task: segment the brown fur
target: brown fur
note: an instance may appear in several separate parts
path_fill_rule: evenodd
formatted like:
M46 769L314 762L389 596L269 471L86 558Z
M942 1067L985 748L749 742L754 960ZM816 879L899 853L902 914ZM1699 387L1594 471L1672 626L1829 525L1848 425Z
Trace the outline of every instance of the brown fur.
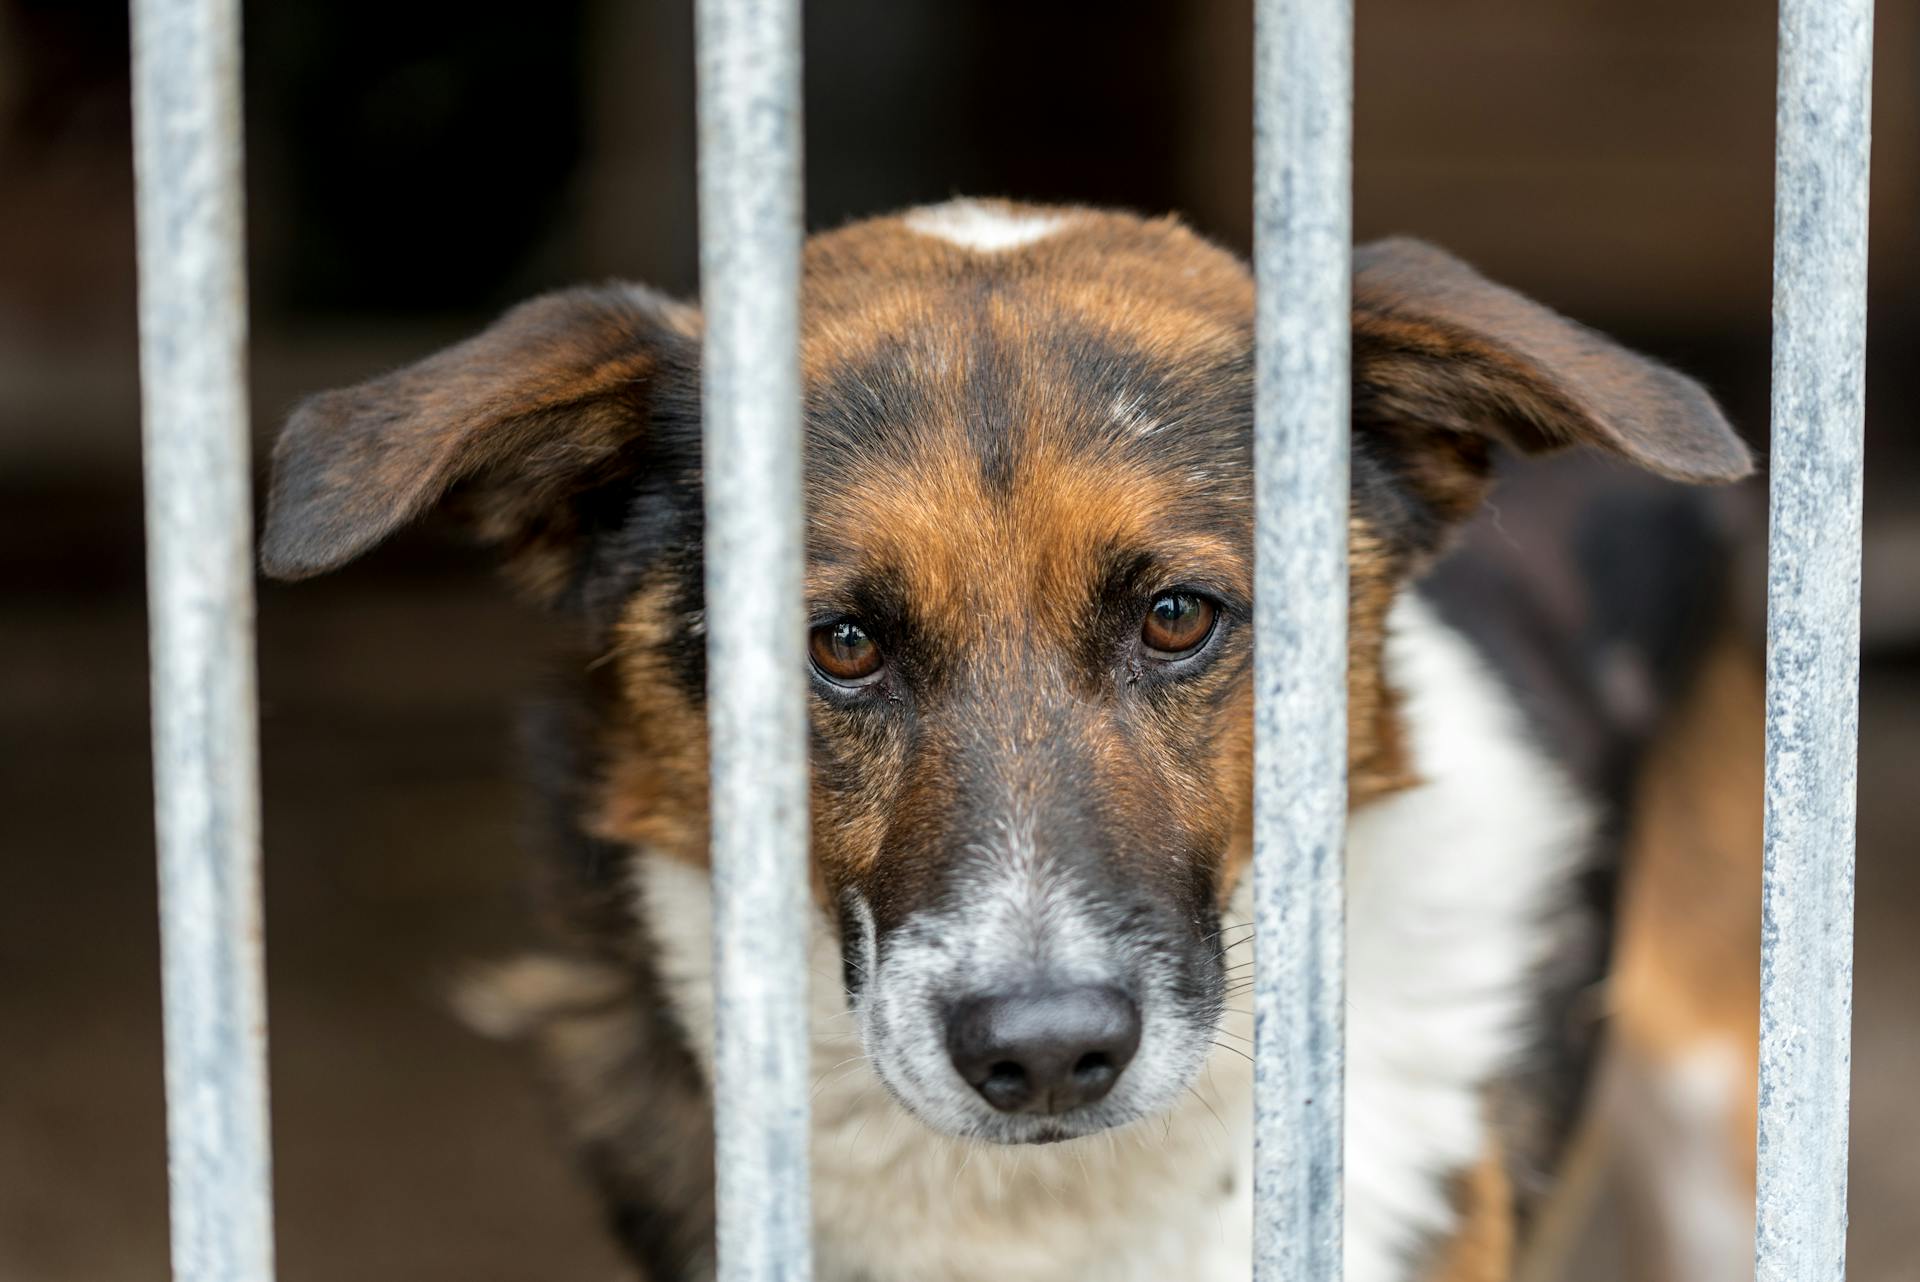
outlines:
M1763 697L1759 662L1741 643L1725 639L1710 653L1696 691L1647 764L1630 842L1628 891L1624 894L1618 959L1609 986L1610 1006L1624 1042L1653 1059L1669 1059L1703 1037L1721 1036L1744 1049L1758 1046L1760 888L1762 843ZM1755 1153L1743 1142L1737 1153L1750 1178ZM1751 1107L1736 1122L1743 1135L1752 1133Z
M629 847L653 849L691 863L705 864L708 854L707 799L707 723L703 707L666 672L663 652L679 622L670 612L667 587L657 582L641 587L626 604L613 635L611 651L600 660L613 665L627 714L604 726L601 756L607 764L603 778L596 780L596 799L586 821L590 834Z
M1760 663L1739 641L1723 640L1708 656L1695 692L1648 762L1631 840L1618 955L1608 989L1616 1036L1616 1071L1630 1096L1635 1084L1664 1077L1695 1053L1731 1053L1737 1072L1720 1131L1721 1162L1736 1196L1750 1199L1755 1177L1756 1150L1764 704ZM1689 1282L1676 1274L1665 1244L1686 1231L1667 1207L1635 1198L1628 1211L1638 1225L1639 1276L1649 1282ZM1646 1189L1649 1166L1669 1160L1658 1126L1620 1126L1619 1169L1631 1194Z
M1357 400L1370 400L1382 418L1471 437L1491 437L1525 454L1578 444L1598 446L1662 477L1694 483L1736 480L1752 470L1746 449L1732 432L1690 430L1688 426L1719 422L1718 410L1698 383L1624 351L1610 340L1486 279L1432 246L1395 238L1356 253L1354 283Z
M329 570L360 554L465 482L464 513L478 539L503 546L524 587L537 597L556 597L564 584L566 546L579 532L568 510L570 498L617 473L621 455L651 411L648 397L666 345L690 344L699 334L698 312L635 286L612 286L545 296L521 305L479 336L383 379L311 397L290 418L277 443L261 560L275 577L297 579Z
M1505 1164L1496 1142L1480 1162L1459 1177L1456 1185L1460 1212L1459 1229L1441 1251L1428 1276L1428 1282L1506 1282L1513 1274L1517 1232L1514 1194Z

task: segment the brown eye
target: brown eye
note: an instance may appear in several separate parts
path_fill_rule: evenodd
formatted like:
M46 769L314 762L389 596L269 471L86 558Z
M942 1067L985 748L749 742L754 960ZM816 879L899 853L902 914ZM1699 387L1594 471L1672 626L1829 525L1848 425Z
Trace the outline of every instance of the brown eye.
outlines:
M1214 604L1202 597L1185 592L1169 592L1161 595L1152 602L1142 627L1141 638L1147 648L1161 657L1180 657L1198 648L1211 635L1216 615Z
M815 627L810 634L810 650L813 661L822 674L834 681L846 684L859 683L877 673L882 663L882 656L877 645L863 629L851 621L842 620Z

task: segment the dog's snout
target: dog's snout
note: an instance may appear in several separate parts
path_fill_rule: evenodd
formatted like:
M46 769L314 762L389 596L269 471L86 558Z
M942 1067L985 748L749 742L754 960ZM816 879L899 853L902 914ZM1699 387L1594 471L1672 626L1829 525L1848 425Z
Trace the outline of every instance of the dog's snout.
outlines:
M975 996L954 1005L948 1020L948 1050L959 1075L997 1110L1008 1113L1059 1114L1102 1099L1110 1091L1137 1051L1142 1030L1138 1007L1127 994L1111 986L1083 986Z

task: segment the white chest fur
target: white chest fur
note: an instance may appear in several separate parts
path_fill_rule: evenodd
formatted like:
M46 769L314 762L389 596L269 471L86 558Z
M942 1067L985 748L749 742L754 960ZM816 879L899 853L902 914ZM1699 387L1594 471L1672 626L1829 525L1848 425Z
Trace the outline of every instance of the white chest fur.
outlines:
M1348 1065L1346 1274L1350 1282L1411 1282L1417 1248L1451 1227L1447 1177L1483 1154L1482 1086L1509 1062L1521 1040L1529 980L1546 941L1541 923L1591 834L1588 813L1555 769L1527 742L1516 711L1468 646L1413 598L1396 606L1388 647L1389 677L1402 694L1419 786L1355 813L1348 826ZM839 949L823 925L815 939L813 1151L818 1277L824 1282L1243 1282L1250 1276L1250 1072L1234 1038L1224 1038L1194 1088L1169 1115L1085 1140L1035 1149L956 1142L928 1130L893 1101L866 1062L838 985ZM642 855L636 871L666 990L702 1053L710 1054L712 1032L710 911L705 876L681 863ZM1224 1031L1245 1037L1252 1030L1244 1007L1228 1015Z

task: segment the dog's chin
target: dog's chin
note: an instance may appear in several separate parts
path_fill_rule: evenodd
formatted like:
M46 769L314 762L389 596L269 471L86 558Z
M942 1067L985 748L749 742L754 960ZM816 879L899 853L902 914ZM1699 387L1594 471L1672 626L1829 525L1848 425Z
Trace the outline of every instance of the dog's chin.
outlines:
M986 1120L976 1129L969 1132L967 1137L981 1142L1013 1147L1028 1145L1039 1146L1057 1144L1090 1137L1138 1119L1128 1118L1079 1117L1067 1114L1047 1117L1017 1116L997 1116Z
M1136 1122L1141 1118L1130 1112L1100 1106L1051 1115L1003 1114L985 1109L929 1109L920 1107L896 1090L894 1095L908 1112L931 1130L948 1137L1005 1147L1046 1146L1088 1138Z

